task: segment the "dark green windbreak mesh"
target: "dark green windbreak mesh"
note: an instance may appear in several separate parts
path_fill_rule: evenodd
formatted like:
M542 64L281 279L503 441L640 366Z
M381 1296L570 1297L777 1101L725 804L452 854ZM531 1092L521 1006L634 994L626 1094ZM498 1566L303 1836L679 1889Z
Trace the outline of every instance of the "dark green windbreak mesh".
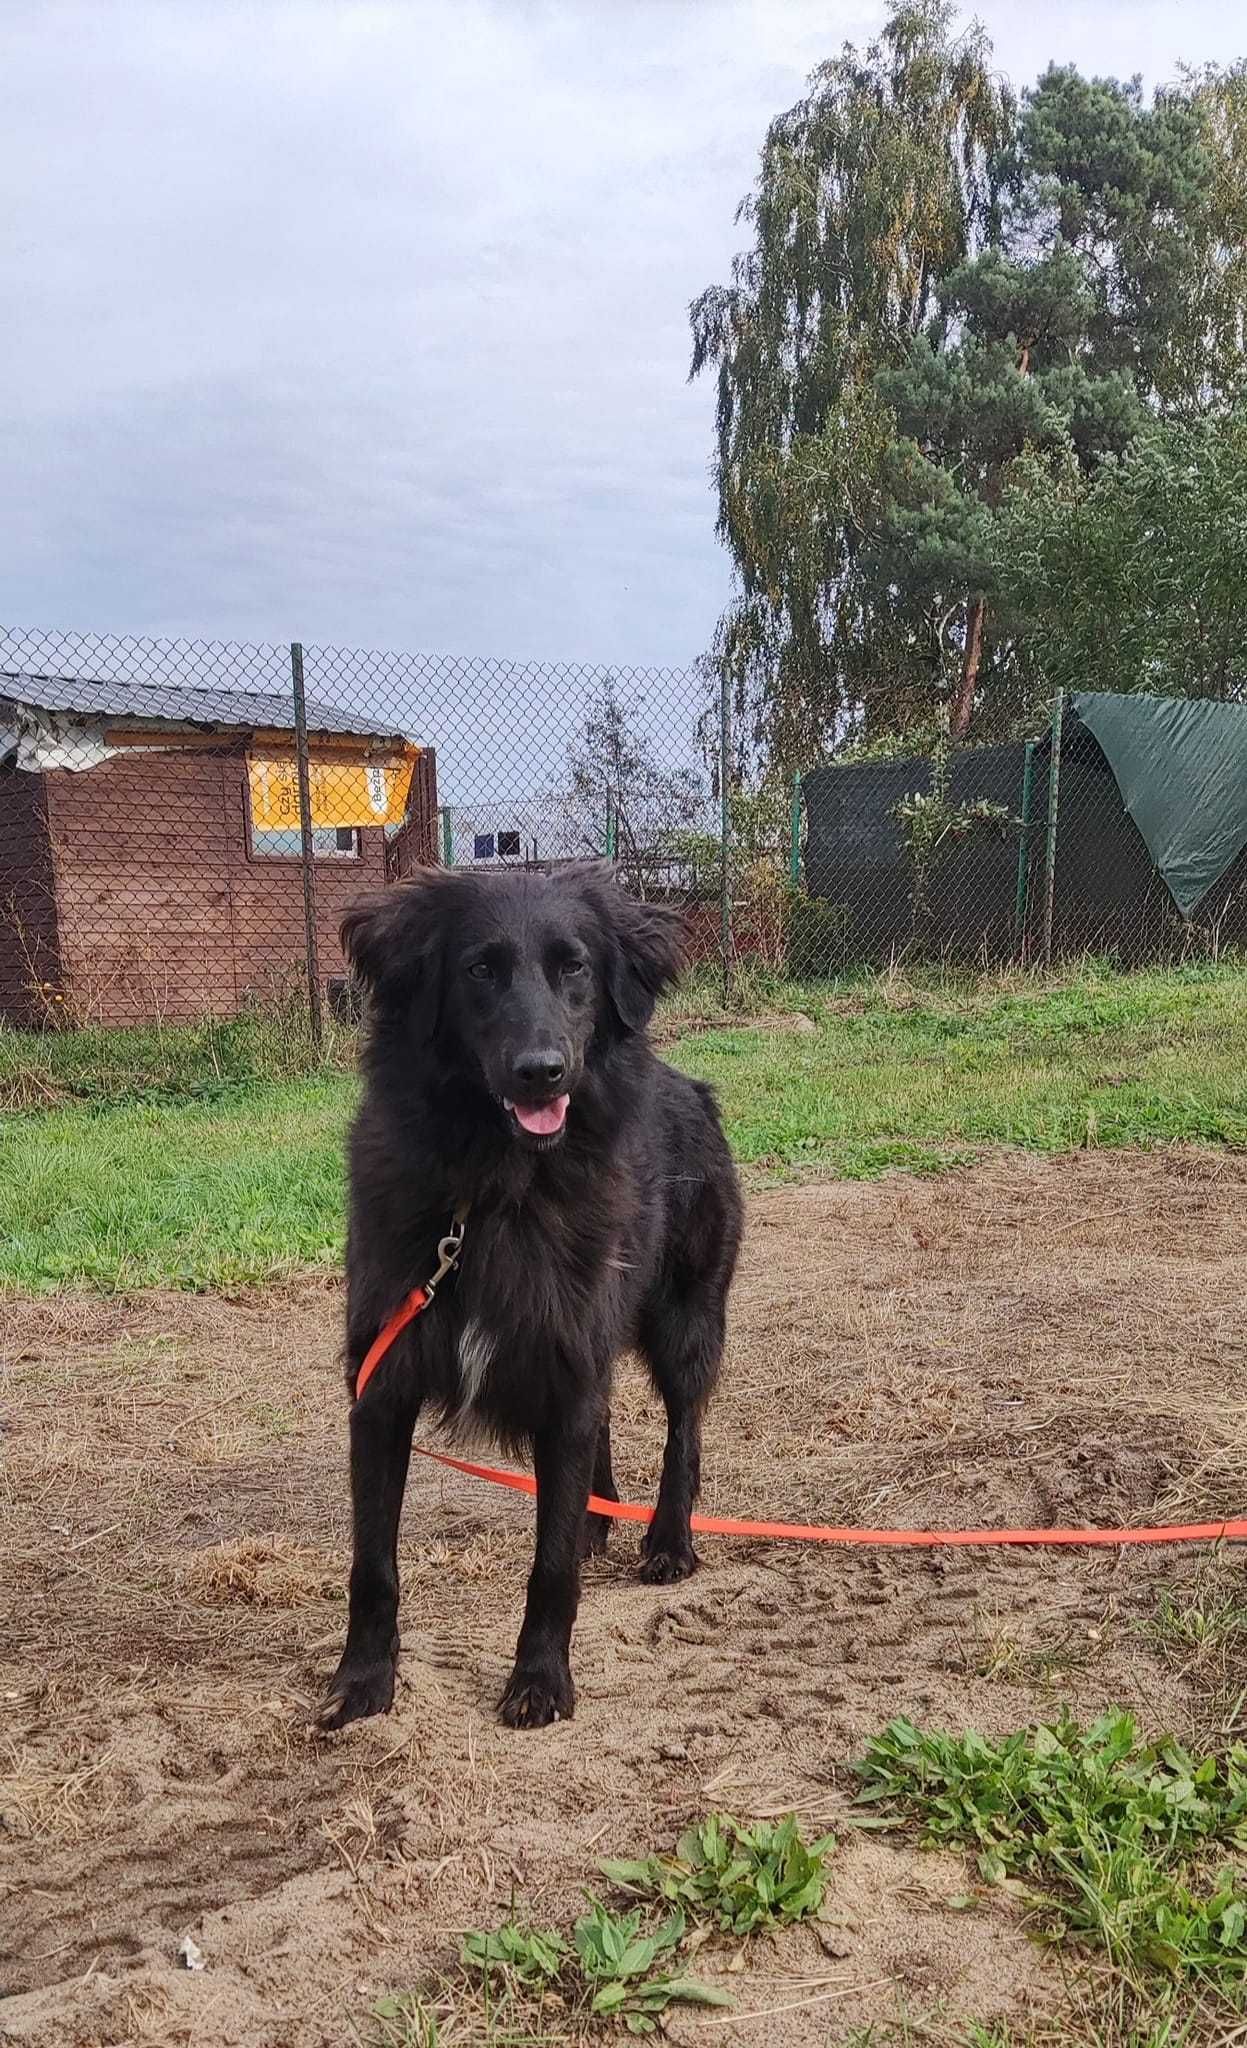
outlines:
M1123 799L1182 915L1189 916L1247 843L1247 709L1216 703L1141 695L1078 692L1071 697L1071 708L1103 750Z

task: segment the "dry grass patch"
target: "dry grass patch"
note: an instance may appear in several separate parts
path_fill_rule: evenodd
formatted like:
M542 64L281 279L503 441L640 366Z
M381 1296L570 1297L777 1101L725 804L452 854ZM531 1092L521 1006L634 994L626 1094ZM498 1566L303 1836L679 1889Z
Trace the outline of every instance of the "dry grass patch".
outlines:
M265 1608L297 1608L345 1598L342 1562L279 1535L224 1542L190 1557L179 1574L182 1592L210 1607L241 1605Z
M76 1760L45 1761L28 1748L7 1740L0 1744L0 1822L4 1831L20 1841L40 1840L77 1841L90 1831L106 1828L114 1817L122 1792L109 1751L93 1754L85 1743L80 1746Z

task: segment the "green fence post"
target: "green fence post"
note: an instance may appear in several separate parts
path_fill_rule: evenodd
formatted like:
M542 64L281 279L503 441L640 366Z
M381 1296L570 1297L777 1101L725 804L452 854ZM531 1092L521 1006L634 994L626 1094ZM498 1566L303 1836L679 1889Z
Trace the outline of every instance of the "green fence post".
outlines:
M719 712L720 844L720 941L723 1003L726 1009L730 1004L732 983L732 922L730 854L731 826L730 792L731 716L730 682L725 668L721 678Z
M612 803L611 792L608 784L606 791L606 812L604 850L606 859L616 862L618 853L618 815L617 806Z
M789 879L794 890L800 887L801 807L801 772L795 772L793 778L790 818L790 838Z
M1034 742L1025 742L1020 806L1020 823L1015 900L1015 938L1020 954L1024 951L1027 886L1029 863L1030 815L1033 775Z
M454 865L452 814L449 806L445 806L440 809L441 831L441 847L442 863L446 868Z
M1045 857L1045 890L1043 936L1043 957L1045 967L1049 967L1052 959L1061 755L1065 702L1065 693L1059 690L1053 703L1047 829Z

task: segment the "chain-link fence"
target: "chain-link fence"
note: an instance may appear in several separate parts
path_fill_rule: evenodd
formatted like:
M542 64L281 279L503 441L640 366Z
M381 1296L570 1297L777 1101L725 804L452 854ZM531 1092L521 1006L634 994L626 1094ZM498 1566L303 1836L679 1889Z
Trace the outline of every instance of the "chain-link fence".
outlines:
M1247 941L1247 705L1149 696L1126 677L1120 694L1059 693L1046 704L1019 709L1013 721L996 705L997 736L986 743L908 751L900 738L878 751L826 762L800 778L800 859L796 858L796 813L784 955L789 974L819 974L897 963L1042 966L1076 956L1095 955L1120 965L1218 955Z
M717 729L705 722L705 686L696 672L461 660L316 647L278 647L27 632L0 630L0 1018L23 1027L171 1022L312 998L312 1014L351 1005L337 928L351 900L432 862L485 871L601 857L616 861L626 887L687 905L694 961L723 971L723 873Z
M0 629L0 1021L23 1028L181 1022L271 1005L348 1014L353 1002L337 928L352 899L432 863L487 871L601 857L617 863L624 886L686 907L694 963L727 995L746 972L806 980L901 962L1027 963L1087 949L1130 960L1240 939L1245 871L1237 847L1193 915L1182 915L1104 752L1073 700L992 745L826 761L725 790L719 763L734 760L727 699L705 671L474 661L320 648L115 638Z

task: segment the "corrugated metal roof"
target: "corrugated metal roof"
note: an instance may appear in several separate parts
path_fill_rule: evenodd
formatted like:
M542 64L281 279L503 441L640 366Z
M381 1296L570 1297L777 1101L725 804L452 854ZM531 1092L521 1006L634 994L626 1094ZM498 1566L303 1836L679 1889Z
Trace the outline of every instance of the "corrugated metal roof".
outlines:
M285 731L293 729L293 708L290 696L122 680L53 676L0 671L0 697L47 711L117 719L129 718L229 729L273 728ZM378 723L353 712L308 701L306 708L308 731L324 735L374 736L388 739L405 737L391 724Z

